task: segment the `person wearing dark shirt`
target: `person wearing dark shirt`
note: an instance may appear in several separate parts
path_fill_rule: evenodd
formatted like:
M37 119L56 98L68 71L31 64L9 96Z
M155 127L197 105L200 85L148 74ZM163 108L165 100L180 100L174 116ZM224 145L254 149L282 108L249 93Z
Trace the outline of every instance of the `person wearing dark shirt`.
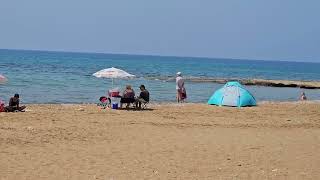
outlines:
M19 94L15 94L13 98L12 96L9 101L9 106L6 107L6 111L9 112L22 111L27 107L25 106L19 106Z
M141 91L139 97L136 98L136 106L137 108L141 108L141 104L144 103L144 104L149 102L149 93L146 89L144 85L141 85L140 88Z

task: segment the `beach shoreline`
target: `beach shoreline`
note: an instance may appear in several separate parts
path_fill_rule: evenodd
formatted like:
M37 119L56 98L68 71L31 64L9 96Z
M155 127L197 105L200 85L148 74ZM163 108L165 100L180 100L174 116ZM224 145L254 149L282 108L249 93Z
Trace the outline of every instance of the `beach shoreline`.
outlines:
M187 101L182 103L178 103L175 101L160 101L158 102L155 101L148 103L147 107L151 107L174 106L188 106L193 105L197 106L198 105L213 106L219 107L216 105L210 105L206 103L208 102L189 102ZM320 104L320 100L304 100L306 101L296 100L279 101L273 100L263 100L258 102L257 101L257 106L263 105L266 104L280 104L278 105L285 104ZM96 105L100 102L94 103L89 102L86 102L82 103L23 103L23 105L30 106L46 106L51 105L56 106L54 105L69 106L98 106ZM239 107L242 108L249 108L247 107ZM228 107L231 108L237 108L235 107ZM128 109L133 109L132 107ZM121 109L124 110L125 110L125 108Z
M31 179L75 179L80 180L99 179L231 179L317 179L320 175L318 168L320 164L320 156L318 152L320 145L320 109L320 102L264 102L255 107L236 108L212 106L196 103L157 105L152 103L147 110L140 111L132 110L120 110L102 109L93 104L54 104L28 105L27 112L21 113L0 113L0 158L2 162L0 166L0 179L23 179L27 177Z

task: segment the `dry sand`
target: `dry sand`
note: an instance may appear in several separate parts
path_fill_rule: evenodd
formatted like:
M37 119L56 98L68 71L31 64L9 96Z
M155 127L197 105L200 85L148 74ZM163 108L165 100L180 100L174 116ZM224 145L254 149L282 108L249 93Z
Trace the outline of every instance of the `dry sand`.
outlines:
M84 180L97 179L109 180L128 179L215 179L232 180L236 179L253 180L274 179L285 180L320 179L320 104L316 102L304 103L262 103L258 107L242 108L231 108L192 104L151 106L152 110L145 111L103 110L93 105L33 105L28 108L29 112L21 113L0 113L0 180L47 179L59 180L64 179Z

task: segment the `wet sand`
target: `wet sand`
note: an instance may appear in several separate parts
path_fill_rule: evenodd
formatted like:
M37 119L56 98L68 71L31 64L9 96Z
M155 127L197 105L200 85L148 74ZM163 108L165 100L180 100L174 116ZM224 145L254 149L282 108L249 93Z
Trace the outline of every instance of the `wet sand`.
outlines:
M23 179L71 179L78 180L101 179L105 180L130 179L244 179L260 180L265 179L320 179L320 102L300 102L298 103L261 103L258 107L240 108L232 108L211 106L199 104L163 105L151 105L149 110L142 111L101 109L94 105L30 105L25 113L0 113L0 180Z

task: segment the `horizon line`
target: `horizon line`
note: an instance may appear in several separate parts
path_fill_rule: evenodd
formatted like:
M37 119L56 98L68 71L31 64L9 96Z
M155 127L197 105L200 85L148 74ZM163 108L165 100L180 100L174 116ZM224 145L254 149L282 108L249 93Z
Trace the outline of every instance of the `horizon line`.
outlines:
M169 55L149 54L139 54L121 53L117 53L99 52L79 51L58 50L50 50L30 49L14 49L0 48L0 50L17 51L31 51L59 53L69 53L88 54L95 54L114 55L123 55L140 56L159 57L170 58L168 57L183 58L191 58L206 59L210 59L215 60L213 59L229 60L248 61L253 61L272 62L281 62L300 63L316 63L316 64L320 63L320 62L309 61L289 60L284 60L278 59L280 60L264 59L255 59L237 58L217 57L197 56Z

